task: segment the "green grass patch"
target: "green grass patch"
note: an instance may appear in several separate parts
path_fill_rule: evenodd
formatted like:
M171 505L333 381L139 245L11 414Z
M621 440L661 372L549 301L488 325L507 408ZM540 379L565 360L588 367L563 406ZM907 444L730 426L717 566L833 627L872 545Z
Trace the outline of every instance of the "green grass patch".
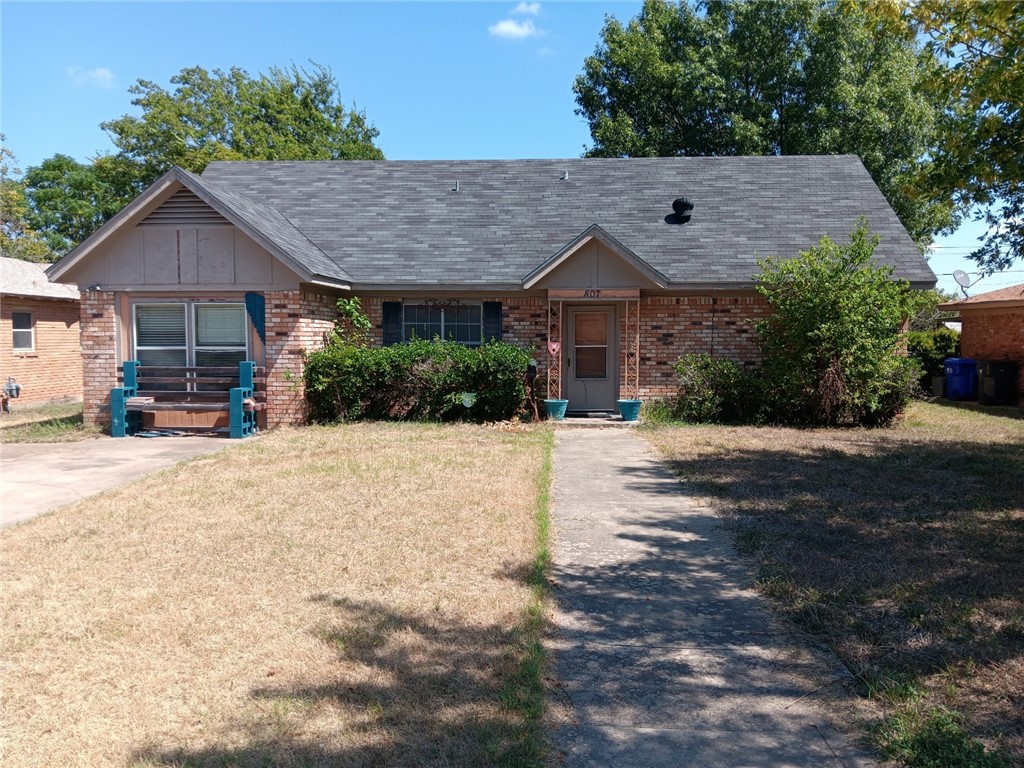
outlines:
M47 443L72 442L99 437L102 432L97 428L83 426L82 403L71 403L27 409L3 416L0 425L0 439L4 443Z
M964 729L961 715L945 707L923 707L920 697L914 697L901 705L898 712L887 718L875 729L874 735L885 756L911 768L1010 768L1010 763L987 749Z
M549 430L544 433L545 458L539 475L535 518L537 533L535 558L527 578L532 594L521 626L518 631L520 661L514 673L507 681L501 693L502 706L518 716L520 733L512 745L495 756L495 765L519 768L542 767L545 763L546 737L543 725L544 703L544 674L548 664L543 638L546 629L545 606L548 600L548 577L550 566L550 497L553 469L554 432Z

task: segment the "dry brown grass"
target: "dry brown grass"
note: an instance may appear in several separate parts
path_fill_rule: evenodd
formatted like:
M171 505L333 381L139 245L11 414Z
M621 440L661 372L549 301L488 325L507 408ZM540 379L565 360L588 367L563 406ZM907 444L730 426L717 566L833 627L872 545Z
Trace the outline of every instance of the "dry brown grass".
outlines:
M550 435L543 429L511 434L474 426L358 425L275 432L3 533L2 669L4 766L333 765L491 765L522 735L523 722L498 701L506 678L514 674L523 654L517 634L532 596L526 580L536 556L535 510Z
M734 526L738 548L756 559L759 585L800 628L830 645L870 691L923 697L920 706L947 706L964 714L966 729L1024 766L1024 422L1018 409L993 409L988 414L950 406L915 403L899 426L883 430L799 430L771 428L668 427L646 432L677 470L689 490L713 505Z

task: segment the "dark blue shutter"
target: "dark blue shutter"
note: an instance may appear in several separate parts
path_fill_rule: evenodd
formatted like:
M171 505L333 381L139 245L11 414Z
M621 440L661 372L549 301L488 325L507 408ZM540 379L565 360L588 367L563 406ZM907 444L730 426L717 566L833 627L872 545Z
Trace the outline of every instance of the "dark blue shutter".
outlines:
M249 292L245 294L245 304L247 313L261 341L265 344L265 297L263 293Z
M493 340L501 341L502 337L502 306L501 302L483 302L483 338L485 342Z
M382 302L382 317L383 345L388 346L402 343L402 302Z

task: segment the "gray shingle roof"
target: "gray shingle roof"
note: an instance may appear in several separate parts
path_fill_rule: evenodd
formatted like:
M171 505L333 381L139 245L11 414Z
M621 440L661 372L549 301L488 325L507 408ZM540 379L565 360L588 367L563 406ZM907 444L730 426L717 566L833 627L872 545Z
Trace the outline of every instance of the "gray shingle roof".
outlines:
M0 257L0 294L16 296L79 301L80 295L77 286L70 284L51 283L48 279L44 265L8 257Z
M924 286L934 284L935 276L856 156L754 157L466 161L216 162L207 167L201 180L228 195L237 214L256 217L270 238L284 243L287 226L296 229L314 246L293 253L312 273L353 282L353 286L423 286L448 285L513 287L592 224L598 225L677 286L751 285L758 256L792 256L816 243L823 233L844 242L862 214L881 239L876 255L880 262L894 265L896 276ZM671 224L672 200L684 195L695 204L689 224ZM247 199L255 208L247 215L238 201ZM272 208L287 224L261 212Z

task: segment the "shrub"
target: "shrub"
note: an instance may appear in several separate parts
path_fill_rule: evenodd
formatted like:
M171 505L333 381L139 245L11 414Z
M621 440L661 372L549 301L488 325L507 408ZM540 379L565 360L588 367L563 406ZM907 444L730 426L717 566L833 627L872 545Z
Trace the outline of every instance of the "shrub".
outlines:
M705 354L689 354L680 358L674 366L678 385L678 393L672 413L676 419L693 423L706 423L735 420L739 413L739 401L744 375L742 368L733 361L715 359Z
M913 331L908 334L908 354L919 363L922 374L920 384L925 390L930 390L930 377L935 376L941 376L944 372L944 359L952 357L958 357L960 353L960 334L953 330L944 327L939 329L927 331Z
M526 395L524 376L530 356L528 352L500 342L492 342L477 348L469 348L452 341L414 341L407 344L376 348L351 344L337 338L324 348L308 355L305 371L306 391L313 421L324 422L369 418L380 419L443 421L462 420L489 421L510 419L522 410Z
M891 280L892 268L873 266L871 257L880 239L869 235L863 218L845 246L823 237L817 245L796 258L783 260L769 258L760 260L759 292L769 301L770 315L758 324L768 411L772 420L800 425L837 425L882 424L892 420L909 403L913 378L902 350L902 326L910 308L910 294L906 284Z

